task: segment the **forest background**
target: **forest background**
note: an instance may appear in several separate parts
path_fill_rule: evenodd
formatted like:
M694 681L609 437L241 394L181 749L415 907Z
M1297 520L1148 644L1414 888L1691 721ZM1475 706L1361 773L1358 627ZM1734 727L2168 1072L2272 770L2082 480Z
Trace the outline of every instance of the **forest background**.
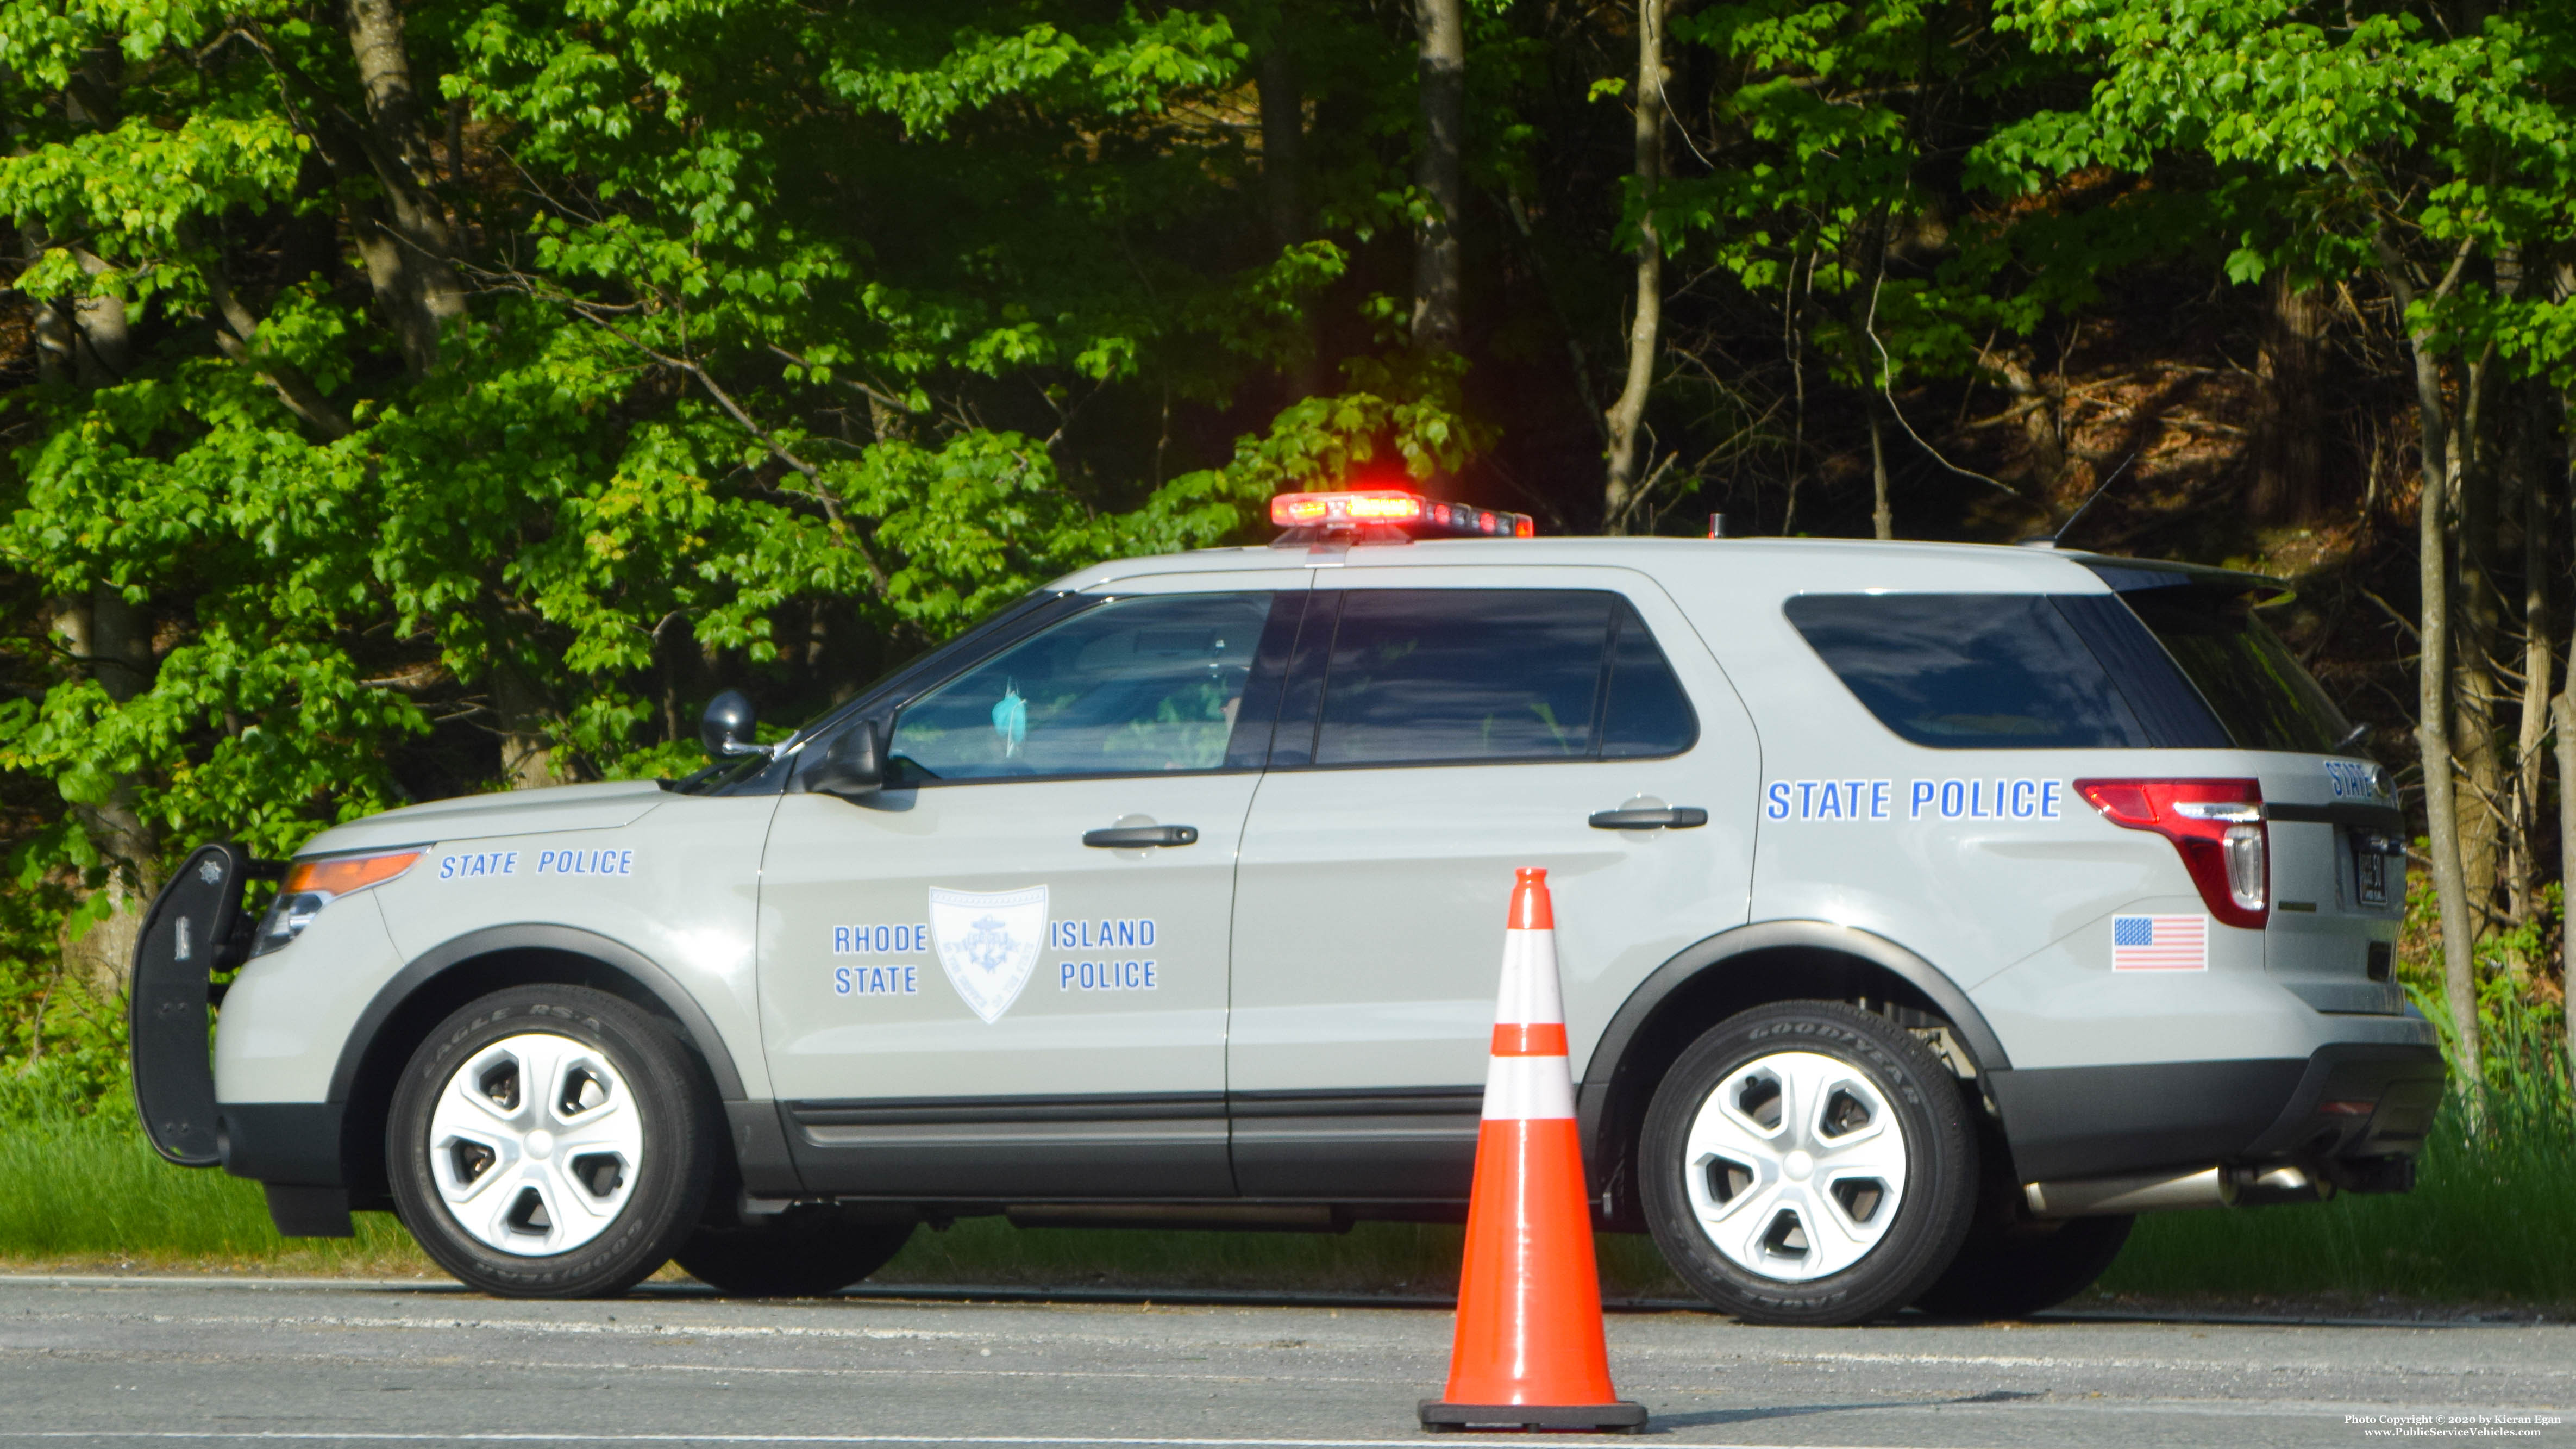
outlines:
M2462 1077L2568 1078L2559 871L2576 749L2563 649L2576 630L2576 7L2495 0L1750 0L1746 3L1254 0L1190 9L1088 0L811 4L746 0L0 0L0 211L9 217L0 355L0 1085L75 1106L121 1081L121 981L139 907L194 842L227 836L280 856L321 826L414 799L693 768L698 708L728 686L792 722L1050 575L1117 554L1256 540L1272 492L1400 479L1572 533L1743 533L2014 541L2061 532L2070 546L2256 568L2296 586L2266 613L2358 721L2424 827L2406 974L2450 1036Z

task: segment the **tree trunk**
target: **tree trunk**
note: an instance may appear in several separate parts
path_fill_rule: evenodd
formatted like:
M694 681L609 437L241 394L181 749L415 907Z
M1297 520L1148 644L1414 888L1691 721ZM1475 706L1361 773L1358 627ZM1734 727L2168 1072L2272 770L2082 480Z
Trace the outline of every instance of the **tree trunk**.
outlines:
M2432 350L2434 336L2410 316L2416 292L2401 263L2388 253L2383 240L2383 272L2396 297L2406 333L2418 409L2421 488L2418 559L2421 605L2418 680L2419 735L2429 840L2443 942L2446 996L2455 1024L2460 1069L2471 1090L2471 1121L2483 1119L2483 1068L2474 950L2477 932L2460 850L2460 823L2450 737L2449 562L2446 497L2450 473L2450 440L2439 358Z
M1260 61L1258 85L1265 211L1274 250L1282 252L1307 240L1303 195L1303 81L1294 55L1283 40L1275 37ZM1311 314L1300 320L1301 346L1282 379L1287 394L1282 406L1322 391L1318 338Z
M369 125L355 140L358 156L324 142L336 169L351 170L361 161L382 185L382 201L352 216L353 232L379 301L393 320L408 368L416 377L436 366L442 326L465 311L464 290L453 267L454 242L444 214L429 187L437 172L422 109L411 79L400 11L393 0L347 0L345 19L351 49L365 93Z
M2558 816L2561 869L2562 900L2576 893L2576 879L2570 878L2569 862L2576 862L2576 698L2563 691L2550 702L2555 728L2555 751L2559 791ZM2562 921L2562 999L2566 1004L2563 1018L2571 1082L2576 1082L2576 992L2567 983L2576 983L2576 930L2565 929Z
M1870 442L1874 489L1873 536L1883 542L1894 538L1889 474L1884 454L1882 410L1880 400L1874 396L1865 396L1864 401Z
M101 890L111 903L109 913L78 937L66 937L61 944L66 961L99 1000L115 1000L124 990L144 912L160 884L157 834L139 810L139 782L129 776L114 777L104 800L73 806L72 814L109 865ZM84 671L120 707L150 689L155 671L150 611L129 603L118 588L103 584L57 606L54 627Z
M2523 403L2515 417L2516 432L2506 458L2521 511L2524 651L2517 746L2511 913L2518 923L2536 919L2540 911L2538 847L2542 834L2543 748L2548 736L2554 659L2550 629L2548 499L2540 483L2539 438L2546 425L2547 393L2537 383L2518 387Z
M2315 290L2293 287L2286 273L2277 271L2270 278L2257 370L2262 386L2263 418L2250 511L2259 523L2304 524L2315 522L2323 511L2322 418L2317 379L2318 353L2328 311Z
M550 727L553 710L541 687L513 660L495 659L491 677L492 703L500 725L502 770L511 790L541 788L559 784L552 769Z
M1666 69L1663 54L1663 0L1638 0L1638 75L1634 106L1633 144L1638 207L1638 236L1634 252L1635 306L1629 329L1626 378L1620 395L1608 413L1608 461L1604 500L1604 533L1625 535L1644 502L1638 489L1642 463L1639 447L1645 405L1660 359L1661 283L1663 249L1653 213L1662 180Z
M2477 907L2492 908L2508 850L2509 822L2504 812L2505 770L2499 743L2503 700L2496 659L2505 634L2505 591L2498 564L2499 480L2493 449L2486 445L2487 393L2493 370L2485 363L2472 363L2465 371L2460 418L2446 459L2457 509L2453 546L2457 560L2452 605L2453 751L2473 788L2460 819L2463 868L2469 898Z
M1418 67L1421 128L1415 180L1428 208L1417 230L1412 340L1418 348L1455 352L1460 342L1462 305L1461 254L1456 229L1463 213L1464 54L1462 0L1414 0L1420 36Z

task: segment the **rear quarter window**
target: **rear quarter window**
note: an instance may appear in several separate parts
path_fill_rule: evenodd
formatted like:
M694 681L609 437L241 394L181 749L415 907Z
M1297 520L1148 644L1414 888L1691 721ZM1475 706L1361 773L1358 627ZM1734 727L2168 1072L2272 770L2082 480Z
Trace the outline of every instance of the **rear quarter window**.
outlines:
M1886 727L1911 743L1941 749L2138 748L2155 742L2101 662L2045 594L1801 594L1784 605L1787 618L1843 684Z

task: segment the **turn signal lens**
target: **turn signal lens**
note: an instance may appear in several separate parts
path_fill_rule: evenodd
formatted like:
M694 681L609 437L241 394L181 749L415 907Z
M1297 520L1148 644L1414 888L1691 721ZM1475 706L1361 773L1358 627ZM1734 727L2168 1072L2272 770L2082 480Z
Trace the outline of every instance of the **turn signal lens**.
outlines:
M2153 780L2076 780L2074 789L2115 825L2158 833L2173 842L2211 914L2226 925L2261 930L2268 921L2268 835L2259 782L2248 779Z
M334 857L296 862L289 869L277 897L261 921L250 953L254 958L291 944L332 899L398 878L423 855L420 849L371 855Z

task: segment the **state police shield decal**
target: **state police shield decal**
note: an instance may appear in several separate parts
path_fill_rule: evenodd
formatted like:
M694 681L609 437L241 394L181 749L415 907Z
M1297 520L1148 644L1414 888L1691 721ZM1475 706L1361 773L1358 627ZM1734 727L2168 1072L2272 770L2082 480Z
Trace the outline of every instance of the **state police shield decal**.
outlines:
M1013 1004L1032 975L1049 922L1048 889L1043 885L1010 892L980 893L933 887L928 890L928 915L935 948L943 970L962 999L986 1023L994 1022Z

